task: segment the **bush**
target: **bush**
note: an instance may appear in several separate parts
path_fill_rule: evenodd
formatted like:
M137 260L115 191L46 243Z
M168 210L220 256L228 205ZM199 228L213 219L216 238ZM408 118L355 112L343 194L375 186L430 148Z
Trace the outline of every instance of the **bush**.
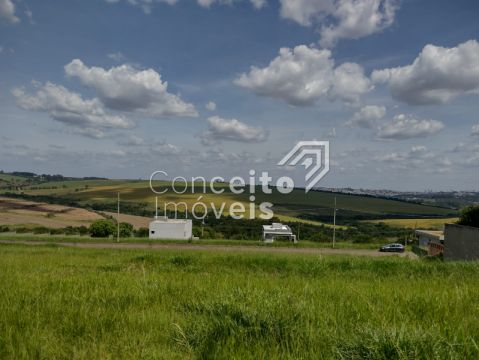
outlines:
M114 234L115 232L115 225L112 221L108 220L97 220L90 225L89 231L91 236L94 237L109 237L109 236Z
M1 226L0 227L0 232L9 232L10 230L9 226L3 225Z
M458 224L463 225L474 227L479 227L479 205L472 205L462 209L460 217L458 221Z
M36 227L33 229L33 233L36 234L45 234L49 233L49 229L47 227L39 226L41 227Z
M63 235L65 231L63 230L65 229L59 228L54 228L50 229L50 235Z
M89 231L89 229L85 226L81 225L83 226L81 226L77 228L78 230L79 235L87 235Z
M149 229L144 227L142 227L135 231L135 236L138 237L148 237L149 235Z
M120 237L131 237L131 236L133 232L133 226L130 224L125 222L121 222L119 225L120 229Z

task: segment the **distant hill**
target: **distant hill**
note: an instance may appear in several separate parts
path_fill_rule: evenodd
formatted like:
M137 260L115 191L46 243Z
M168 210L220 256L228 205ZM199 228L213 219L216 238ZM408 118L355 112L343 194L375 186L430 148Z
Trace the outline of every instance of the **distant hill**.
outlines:
M286 195L278 193L275 189L272 194L263 194L258 187L255 193L257 203L268 201L274 204L273 209L275 213L292 219L325 222L332 222L334 198L336 197L338 210L337 217L338 223L359 220L364 220L398 218L438 218L455 217L457 213L456 209L421 204L400 200L381 198L365 195L340 194L327 191L312 191L307 194L301 189L296 189ZM17 182L17 187L13 189L8 187L0 188L0 193L13 193L27 198L54 203L92 208L96 210L116 211L117 192L121 194L123 211L132 215L151 216L154 212L154 195L150 189L148 181L140 180L113 180L93 178L83 179L69 179L33 183L25 182ZM226 183L222 185L226 190L221 194L214 194L209 191L205 194L197 193L191 193L191 183L188 189L184 194L178 195L170 191L166 194L159 197L160 207L166 202L185 202L190 208L201 194L202 201L208 204L212 202L219 207L221 202L225 202L228 206L234 202L242 202L248 209L250 193L237 194L231 193ZM161 184L165 189L170 187L170 182L165 182Z

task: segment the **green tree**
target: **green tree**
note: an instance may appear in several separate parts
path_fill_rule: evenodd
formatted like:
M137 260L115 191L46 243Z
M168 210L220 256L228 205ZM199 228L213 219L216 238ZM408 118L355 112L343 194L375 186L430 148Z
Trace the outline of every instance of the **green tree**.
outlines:
M94 237L109 237L109 236L114 234L116 229L115 225L112 221L104 219L100 220L97 220L90 225L89 231L91 236Z
M462 209L460 217L458 221L458 224L463 225L474 227L479 227L479 205L472 205Z
M121 222L119 228L120 226L120 237L131 237L131 236L133 232L133 226L130 224L125 222Z

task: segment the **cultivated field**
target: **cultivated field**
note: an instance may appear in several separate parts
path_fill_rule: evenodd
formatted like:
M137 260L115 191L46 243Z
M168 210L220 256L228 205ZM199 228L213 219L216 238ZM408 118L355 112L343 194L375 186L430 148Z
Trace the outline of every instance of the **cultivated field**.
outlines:
M311 191L306 195L302 189L294 189L289 195L281 194L274 189L272 194L263 194L258 186L255 191L256 203L268 201L274 204L274 210L276 214L298 221L304 221L305 216L331 219L335 196L337 198L338 218L353 218L361 214L378 218L386 216L401 217L444 217L456 215L456 210L387 199L317 191ZM120 192L123 203L144 204L145 208L153 213L154 207L154 195L149 186L149 181L133 180L77 180L67 181L48 182L33 186L27 186L21 189L26 195L38 195L59 197L75 201L82 205L98 203L103 204L115 204L118 192ZM193 186L190 182L184 194L173 193L170 182L159 182L154 185L157 190L170 189L167 193L159 197L159 205L161 209L170 202L183 202L187 204L189 211L200 195L202 195L201 201L207 204L214 203L218 209L224 201L226 215L230 205L234 202L240 202L244 204L248 215L249 193L237 194L230 192L227 184L221 183L216 184L216 188L225 188L223 194L214 194L207 186L206 193L202 193L202 184L197 183ZM174 207L170 204L166 206L170 211Z
M42 226L52 228L62 228L68 226L79 226L83 225L87 226L92 222L103 217L97 213L83 209L49 204L9 198L4 197L0 197L0 225Z
M456 223L458 220L457 216L453 218L433 219L420 219L422 218L414 219L392 219L376 220L368 221L374 223L383 223L392 226L402 227L414 229L425 229L442 230L445 223Z
M479 355L479 308L476 303L479 296L479 265L475 263L449 263L414 260L396 257L375 258L294 254L213 253L209 252L127 250L89 250L47 246L27 247L0 244L0 359L34 358L113 359L149 358L168 359L318 359L477 359Z

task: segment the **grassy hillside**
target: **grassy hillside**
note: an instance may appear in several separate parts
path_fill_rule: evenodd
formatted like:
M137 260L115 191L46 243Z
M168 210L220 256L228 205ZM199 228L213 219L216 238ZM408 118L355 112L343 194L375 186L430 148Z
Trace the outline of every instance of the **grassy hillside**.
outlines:
M306 255L186 252L170 251L157 252L124 250L118 251L0 245L0 359L32 358L109 359L155 358L160 359L426 359L434 358L455 359L479 359L479 308L476 304L479 296L478 263L448 263L412 260L397 257L377 258Z
M263 194L258 186L255 193L257 203L268 201L273 203L275 213L291 218L324 222L331 222L334 198L337 197L338 217L339 222L345 219L359 219L398 217L444 217L457 215L454 210L431 206L427 206L408 202L362 196L315 191L305 194L302 189L296 189L291 193L286 195L278 193L275 189L272 194ZM90 204L94 203L111 204L116 202L117 192L121 193L122 201L142 206L149 211L153 211L154 205L154 195L149 187L148 181L116 180L82 180L78 181L50 182L22 188L23 193L30 195L52 196L72 200L82 204ZM242 202L247 209L250 193L238 194L231 193L226 184L217 184L218 188L222 186L226 189L221 195L213 194L208 188L206 194L201 194L201 184L194 185L198 191L193 193L191 183L184 194L179 195L170 190L165 194L159 197L160 207L169 202L185 202L189 208L196 202L199 196L203 196L201 200L206 203L214 203L219 207L220 203L226 203L226 210L234 201ZM157 189L170 188L168 182L157 183Z

